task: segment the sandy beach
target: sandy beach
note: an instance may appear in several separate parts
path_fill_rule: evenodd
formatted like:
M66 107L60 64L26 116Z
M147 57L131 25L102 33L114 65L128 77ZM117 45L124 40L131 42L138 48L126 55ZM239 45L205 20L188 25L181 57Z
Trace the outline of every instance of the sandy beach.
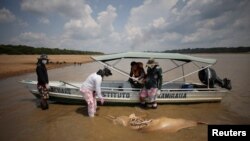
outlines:
M173 118L182 118L192 120L205 122L211 124L250 124L250 102L249 88L250 82L248 77L250 70L249 65L250 54L199 54L195 56L207 58L216 58L217 62L214 67L218 75L222 78L231 78L233 89L220 103L177 104L162 104L156 109L151 109L145 110L136 105L112 106L106 105L100 106L99 115L94 118L87 117L87 109L86 105L72 105L56 103L50 103L50 110L42 110L36 106L36 99L23 84L19 83L20 80L36 80L36 74L33 72L6 78L0 80L0 84L1 88L0 93L0 140L3 141L57 141L94 141L98 140L107 141L136 141L140 140L147 141L207 141L207 125L201 125L188 129L184 129L176 133L166 133L162 132L144 133L132 130L121 126L115 125L109 120L105 118L108 115L118 116L123 115L127 115L134 113L141 115L147 114L147 118L157 118L163 116ZM90 73L94 72L104 67L97 63L87 63L80 65L71 65L49 70L48 71L50 81L59 80L75 82L82 82ZM113 71L113 76L104 79L111 80L127 80L127 78ZM130 68L123 64L118 65L125 71L129 71ZM36 60L37 56L33 56L32 60ZM168 79L170 76L169 74L164 78Z
M0 55L0 79L18 75L30 72L34 72L36 67L37 59L38 57L39 59L39 55ZM47 66L48 69L58 68L67 66L68 65L77 64L81 64L89 62L93 61L92 60L89 55L49 55L49 62L50 62Z

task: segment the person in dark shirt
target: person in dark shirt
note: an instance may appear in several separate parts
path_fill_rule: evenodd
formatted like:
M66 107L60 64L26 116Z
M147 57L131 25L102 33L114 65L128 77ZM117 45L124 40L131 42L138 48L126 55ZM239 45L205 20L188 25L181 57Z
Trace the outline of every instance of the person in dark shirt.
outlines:
M40 103L42 109L44 110L49 108L48 105L47 101L49 98L49 81L48 76L47 69L45 65L46 63L47 65L48 60L48 56L46 54L42 54L38 60L36 70L38 84L37 82L37 88L41 96Z
M146 106L156 109L157 107L157 103L156 99L159 94L160 96L162 85L162 69L159 65L158 62L154 62L156 61L152 58L148 60L146 67L148 67L146 77L144 81L145 81L144 88L141 90L140 95L141 106L145 107ZM146 98L148 99L147 104L146 102Z
M217 85L223 88L225 88L229 90L233 89L232 88L231 84L231 80L227 78L224 78L223 80L218 76L213 68L208 67L204 69L204 67L201 68L203 69L199 71L198 74L200 81L207 86L212 87L210 88L214 88L216 84Z
M128 80L133 88L141 88L145 85L143 85L143 81L145 76L145 72L143 68L143 63L139 62L137 62L133 61L132 63L131 61L131 66L130 75L131 79L130 77L129 80Z

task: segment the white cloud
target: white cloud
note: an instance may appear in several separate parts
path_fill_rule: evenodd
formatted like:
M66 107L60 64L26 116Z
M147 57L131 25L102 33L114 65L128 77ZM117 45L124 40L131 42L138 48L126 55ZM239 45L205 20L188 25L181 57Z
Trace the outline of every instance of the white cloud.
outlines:
M142 29L139 27L128 25L127 27L126 25L126 29L127 37L130 41L131 40L138 38L142 38L143 36Z
M99 13L96 21L91 15L92 10L89 6L87 11L86 9L86 13L84 17L85 18L76 19L72 19L64 25L65 34L64 35L65 38L82 39L80 40L84 39L95 38L93 39L101 38L105 36L107 37L109 35L116 31L114 31L113 23L117 15L116 10L117 9L110 5L109 5L106 10Z
M100 12L98 15L97 19L99 24L100 24L100 28L106 33L109 32L113 32L114 30L113 23L117 15L116 11L116 7L115 9L112 5L108 5L108 6L106 10L107 11Z
M12 22L16 20L16 16L13 14L12 13L12 12L5 8L1 8L3 9L0 9L0 23L5 23Z
M93 9L83 0L67 1L69 0L23 0L21 3L21 9L32 13L40 14L39 22L46 24L53 24L50 13L62 15L63 27L61 34L54 37L48 37L43 33L26 32L17 37L17 41L25 43L32 43L41 46L45 45L54 47L87 50L94 50L106 52L136 51L155 50L163 50L179 48L196 47L226 46L249 45L250 38L249 34L250 30L250 19L248 15L250 7L247 0L241 0L237 1L233 0L171 0L146 0L140 5L131 9L130 14L125 24L124 29L117 32L114 25L120 22L115 19L121 15L117 11L117 6L109 5L99 13L93 13ZM50 17L50 19L44 17Z
M0 23L9 23L13 24L13 23L19 27L27 27L29 24L25 21L20 18L16 17L11 11L5 8L1 8L3 9L0 9Z
M69 17L79 17L83 16L86 12L85 10L88 8L86 4L85 4L83 0L76 0L72 1L66 0L23 0L21 3L21 9L25 11L28 11L33 12L39 14L45 14L47 15L53 13L57 13L64 16Z
M69 1L67 0L42 0L44 1L36 0L22 0L21 3L21 10L36 14L40 17L36 17L39 23L46 24L52 24L49 26L54 26L50 20L46 17L53 17L52 13L62 15L61 19L67 22L63 23L63 28L60 35L47 36L47 31L37 32L32 32L28 29L35 24L26 27L27 31L19 34L8 41L8 43L15 44L21 44L33 46L38 47L52 47L73 49L86 50L91 50L102 51L109 50L112 45L112 47L117 46L121 47L120 44L121 38L120 33L115 32L113 25L113 23L117 17L116 8L111 5L108 5L107 8L98 14L97 17L92 17L92 11L91 7L82 0ZM29 25L25 21L17 19L17 23L21 24L25 26ZM119 51L119 48L113 50ZM6 13L6 10L3 11Z
M41 33L27 32L23 32L25 33L22 33L16 37L14 37L11 41L12 44L23 44L27 45L40 47L43 46L47 47L50 43L49 42L48 43L49 39L46 35L47 34Z
M159 18L154 20L153 21L152 26L155 28L165 28L166 25L167 27L167 24L164 18L162 17Z
M199 28L201 29L198 29L195 33L189 34L185 36L184 37L182 40L183 43L189 43L200 42L208 40L208 37L211 37L213 32L214 31L212 31L209 29L203 28Z
M131 45L131 49L136 50L153 50L157 48L163 48L160 46L167 46L163 44L166 43L167 39L172 41L178 37L176 37L177 33L172 32L168 33L165 33L168 26L171 21L172 20L168 19L171 15L171 11L172 9L176 4L177 0L169 0L171 1L162 0L158 1L146 0L143 4L137 7L136 7L131 10L130 15L128 22L125 27L125 33L127 37L127 39L130 43Z
M131 16L129 18L129 24L132 24L136 26L140 26L142 27L146 26L154 20L162 17L164 18L168 17L170 13L169 12L174 5L176 4L177 0L160 0L156 1L152 0L148 0L144 1L143 5L133 8L132 9L130 13Z
M42 46L53 47L64 48L84 50L109 51L112 46L112 51L119 51L125 43L124 43L122 39L122 35L114 30L113 23L117 17L116 8L111 5L108 5L107 8L99 13L97 19L93 18L91 14L93 9L88 5L84 5L84 14L80 17L71 17L64 25L64 29L63 33L59 36L55 37L47 37L47 35L43 33L39 33L27 32L21 34L17 37L12 40L13 43L18 44L16 43L38 46ZM40 22L46 21L46 17L45 19L40 19Z
M111 5L108 5L106 9L106 10L100 12L97 17L96 20L91 16L91 12L92 10L90 6L88 12L86 12L85 17L85 18L76 19L72 19L64 25L64 33L61 38L64 39L64 42L67 41L67 43L62 45L65 45L71 42L74 46L75 48L84 49L91 48L93 51L93 49L97 51L110 51L111 48L113 52L114 51L118 51L122 48L123 42L121 33L117 33L114 29L113 24L117 16L116 9L116 8Z
M42 17L38 19L38 22L44 24L49 24L50 22L50 20L48 18Z
M21 33L19 37L20 37L21 40L28 41L28 42L33 41L37 41L46 39L46 35L43 33L39 33L27 32L23 32L25 33Z
M17 19L17 25L21 27L28 27L29 25L27 22L21 19Z
M98 24L92 16L91 17L92 10L90 6L86 5L85 7L86 7L84 11L85 11L85 14L80 18L72 19L66 23L65 23L64 27L65 33L64 32L64 37L68 38L79 39L94 38L98 36L99 32L99 28L100 28Z
M231 0L226 1L224 0L194 0L184 1L178 0L166 1L162 0L158 1L146 0L143 4L132 9L130 15L128 22L126 25L126 33L128 38L131 43L133 49L142 49L144 46L144 50L169 49L191 47L209 47L217 45L230 46L236 42L240 44L240 42L245 45L249 45L250 43L246 38L250 39L249 33L250 29L249 25L250 23L249 17L246 13L250 12L250 8L247 0L242 0L238 2ZM245 36L240 38L234 35L238 35Z
M79 20L71 20L64 25L64 35L62 35L66 38L80 39L84 39L93 38L97 37L99 32L99 27L97 23L91 18L87 19Z

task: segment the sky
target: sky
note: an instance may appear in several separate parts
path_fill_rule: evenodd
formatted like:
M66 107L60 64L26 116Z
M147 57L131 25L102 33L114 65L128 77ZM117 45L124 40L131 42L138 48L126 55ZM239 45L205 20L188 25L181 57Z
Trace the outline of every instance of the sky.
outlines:
M37 47L43 47L67 49L87 51L97 51L107 53L114 53L132 51L161 51L177 49L192 48L227 47L250 46L250 0L0 0L0 44L26 45Z

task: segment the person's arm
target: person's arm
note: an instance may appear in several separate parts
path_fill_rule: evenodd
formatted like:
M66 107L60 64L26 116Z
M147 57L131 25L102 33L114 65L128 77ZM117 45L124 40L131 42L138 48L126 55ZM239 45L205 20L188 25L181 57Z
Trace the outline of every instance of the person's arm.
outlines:
M131 78L129 78L128 81L132 84L134 84L134 80ZM131 67L130 73L130 77L133 77L133 72Z
M96 78L96 82L94 83L96 83L95 87L96 93L98 98L103 99L103 96L101 94L101 85L102 79L103 78L100 77Z
M45 80L48 85L49 81L48 74L46 67L45 70L45 75L44 73L45 77Z
M157 82L158 85L157 86L158 90L161 90L162 86L162 78L163 80L162 75L162 68L158 66L157 65L158 72L157 70L158 74L158 84Z
M130 77L134 76L133 75L133 72L131 67L130 73Z

